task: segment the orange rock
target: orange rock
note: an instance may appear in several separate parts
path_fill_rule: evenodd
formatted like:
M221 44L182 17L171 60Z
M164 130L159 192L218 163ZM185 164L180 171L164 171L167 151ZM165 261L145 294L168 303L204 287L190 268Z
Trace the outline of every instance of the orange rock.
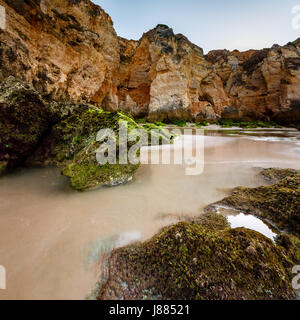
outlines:
M271 49L240 51L214 50L203 56L203 50L191 42L183 35L174 33L172 29L165 25L160 25L144 34L139 41L123 39L117 36L111 18L98 6L87 0L70 1L66 0L32 0L30 5L22 1L0 0L0 4L6 8L7 28L0 31L0 81L12 75L33 85L44 97L58 101L87 102L100 106L107 110L124 110L138 117L147 116L151 120L183 119L194 120L203 118L214 119L222 116L225 112L227 117L232 117L226 110L237 110L232 114L233 118L272 120L284 123L300 123L300 40L285 46L274 45Z

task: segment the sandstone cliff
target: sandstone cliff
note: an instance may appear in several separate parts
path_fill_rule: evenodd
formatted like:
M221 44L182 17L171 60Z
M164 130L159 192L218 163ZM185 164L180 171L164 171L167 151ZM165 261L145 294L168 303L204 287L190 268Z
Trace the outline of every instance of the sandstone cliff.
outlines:
M193 44L181 34L175 35L172 29L164 25L158 25L156 28L144 34L139 42L133 43L122 39L121 54L120 82L118 94L120 107L133 113L148 114L151 120L160 120L176 118L183 119L189 119L202 113L204 117L216 118L215 110L221 110L222 103L228 104L229 102L224 91L220 77L214 71L212 64L205 59L202 49Z
M241 118L246 120L263 119L289 123L299 121L300 111L300 89L299 85L300 75L300 41L282 47L274 45L271 49L251 50L244 52L223 50L210 52L204 56L202 49L193 44L181 34L175 35L171 28L159 24L156 28L143 35L140 41L135 43L121 39L121 52L120 83L118 92L120 108L127 110L134 114L148 114L151 120L162 120L175 118L189 119Z
M272 119L279 122L289 123L300 120L300 53L300 41L282 47L275 45L270 49L257 50L251 50L244 52L235 51L231 52L227 51L212 51L207 55L207 59L213 64L217 74L221 77L226 94L230 100L230 105L236 108L236 115L243 118L252 119ZM226 118L226 113L222 115Z
M300 40L284 46L275 45L269 49L230 52L226 50L211 51L205 56L202 49L192 43L183 35L174 33L168 26L160 25L144 34L139 41L127 40L117 36L111 18L98 6L87 0L0 0L0 4L6 8L7 27L0 31L0 81L12 75L34 86L46 100L55 100L61 102L86 102L100 106L106 110L120 110L128 111L136 117L147 117L151 120L164 120L181 119L198 121L204 119L231 118L273 120L284 123L300 123Z
M108 108L117 109L117 103L116 88L112 80L119 64L119 48L118 39L113 27L112 19L98 6L87 0L32 0L28 1L18 0L0 0L0 4L6 8L6 30L0 30L0 81L12 74L21 80L29 82L43 95L51 99L62 101L87 101L95 103L105 103Z

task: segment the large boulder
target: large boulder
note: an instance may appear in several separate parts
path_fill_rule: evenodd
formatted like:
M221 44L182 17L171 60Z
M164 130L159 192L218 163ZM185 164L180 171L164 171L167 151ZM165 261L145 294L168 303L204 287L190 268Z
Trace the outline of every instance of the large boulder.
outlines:
M139 167L139 163L133 164L129 163L125 164L119 164L118 149L119 151L119 127L121 123L125 124L128 135L135 129L143 130L147 135L147 132L134 122L133 119L121 113L111 113L96 109L90 108L77 118L81 124L76 129L76 122L72 118L71 127L77 131L75 139L78 144L74 149L75 156L71 163L62 170L62 174L69 178L71 187L79 191L83 191L101 186L114 186L126 183L132 180L134 174ZM116 143L116 163L100 164L97 159L97 152L101 146L101 142L97 141L97 132L101 129L112 129L115 134L113 137ZM85 133L81 131L82 127L85 131L88 127L88 132ZM83 149L80 149L82 145L85 145ZM76 152L79 148L80 152Z
M83 191L101 186L113 186L126 183L131 180L139 165L139 161L135 163L120 164L118 156L119 146L119 132L122 125L126 127L127 132L127 136L132 135L138 139L138 132L143 133L147 139L143 145L148 145L148 135L151 129L156 129L158 143L171 143L171 136L166 135L164 130L155 126L148 128L144 128L136 123L131 117L119 112L107 112L91 105L84 104L80 104L75 107L71 108L72 112L63 118L52 127L51 131L45 138L34 154L27 161L27 165L46 166L54 166L63 167L62 174L69 178L71 187L79 191ZM107 129L111 130L111 137L116 141L116 163L111 163L101 164L96 157L99 149L105 141L99 141L98 136L98 132L102 129ZM138 141L125 141L128 149Z
M257 232L243 228L231 229L223 216L209 213L194 221L182 222L166 227L150 240L143 243L138 243L113 251L110 259L108 280L101 288L98 295L98 299L170 299L175 300L210 299L294 299L294 293L291 287L291 270L293 263L285 254L285 248L276 245L269 239Z
M72 187L80 192L102 186L116 186L127 183L132 180L135 173L140 165L140 160L138 157L140 154L140 146L133 146L140 140L140 134L144 136L145 140L141 145L146 146L152 142L150 135L155 139L157 144L169 144L173 142L173 135L162 128L155 126L149 128L140 126L130 117L122 113L112 114L101 110L89 109L87 114L92 117L88 120L89 117L81 117L80 120L85 119L87 122L86 127L90 127L90 134L81 136L76 135L78 144L84 143L85 147L75 154L73 161L62 170L62 174L69 178ZM102 164L98 162L97 154L103 147L106 151L106 146L103 146L102 142L98 141L95 129L112 129L114 133L112 137L116 144L115 163L110 163ZM123 146L128 148L126 152L127 164L121 163L119 154L120 148L120 138L118 134L120 133L120 125L126 126L127 133L127 137L131 136L130 141L122 142ZM128 152L131 147L135 148L135 153L137 157L132 163ZM74 126L74 121L71 125Z

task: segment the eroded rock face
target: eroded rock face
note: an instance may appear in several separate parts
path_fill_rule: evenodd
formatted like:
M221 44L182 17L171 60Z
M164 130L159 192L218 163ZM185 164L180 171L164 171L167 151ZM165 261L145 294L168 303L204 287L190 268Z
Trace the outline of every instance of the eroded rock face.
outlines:
M0 81L12 75L33 85L45 99L71 103L86 102L99 106L108 111L120 109L128 112L137 117L147 117L151 120L193 120L225 118L230 119L257 120L270 120L285 124L300 124L300 40L284 46L274 45L271 49L251 50L245 52L221 50L211 51L205 56L202 49L192 43L183 35L174 33L172 29L165 25L159 25L143 35L139 41L122 39L116 35L111 18L98 6L87 0L36 0L24 1L0 0L0 4L6 8L6 30L0 30Z
M111 19L100 7L95 5L89 0L38 0L24 1L0 0L0 4L6 8L6 30L0 30L0 82L11 74L33 85L43 96L60 101L87 101L95 104L102 103L109 109L117 109L118 105L115 85L113 81L114 73L119 65L119 44Z
M256 50L251 50L244 52L235 51L231 52L227 51L212 51L207 55L207 59L213 63L215 70L221 78L225 89L226 95L230 98L231 106L236 107L240 118L251 120L255 119L272 120L285 124L294 122L299 124L299 106L300 92L299 88L300 72L299 66L300 52L299 42L294 42L282 47L278 46L274 46L270 49Z
M291 43L283 47L274 46L270 49L256 50L250 50L245 52L221 50L210 52L204 57L202 49L194 45L183 35L175 35L171 28L159 24L156 28L144 34L138 42L121 39L121 59L119 93L119 105L124 109L140 117L148 113L149 120L183 119L190 120L223 118L227 119L262 120L273 120L285 124L299 122L299 101L300 97L299 82L300 77L299 64L300 55L299 42Z
M119 103L122 108L140 116L147 114L150 120L183 119L189 120L201 115L216 118L215 110L221 110L223 101L227 101L220 78L216 74L211 65L203 55L203 50L190 42L187 38L180 34L175 35L172 29L164 25L159 25L145 34L138 42L131 42L121 39L121 74L119 90ZM214 108L210 108L213 104Z
M0 174L10 170L22 163L37 147L43 136L47 131L49 126L48 119L47 107L45 102L37 91L27 84L18 81L13 77L8 77L0 86L0 134Z

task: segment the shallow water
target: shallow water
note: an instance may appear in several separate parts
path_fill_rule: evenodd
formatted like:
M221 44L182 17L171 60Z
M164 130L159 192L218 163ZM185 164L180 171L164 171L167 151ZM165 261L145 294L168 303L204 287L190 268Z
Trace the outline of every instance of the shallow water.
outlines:
M258 218L253 215L249 214L245 214L242 212L233 208L226 206L217 204L216 206L215 204L216 212L223 215L224 216L226 216L231 228L245 227L246 228L254 230L262 234L272 240L275 241L277 234L271 230L271 229L268 225Z
M201 209L207 205L223 198L228 190L239 185L250 186L257 186L265 183L258 176L256 167L279 167L300 169L299 137L295 131L278 131L278 139L272 140L259 134L259 141L256 136L221 134L217 132L208 132L205 138L204 170L201 175L185 175L186 166L174 165L142 165L131 183L113 188L103 188L85 193L78 193L70 190L66 179L55 169L29 169L19 171L0 180L0 264L6 268L7 278L7 290L0 290L0 299L83 299L90 291L98 278L99 268L99 257L103 252L107 252L114 246L122 246L131 241L148 239L163 226L177 221L181 216L201 214ZM150 153L159 153L161 148L155 148ZM194 135L190 140L196 139Z

